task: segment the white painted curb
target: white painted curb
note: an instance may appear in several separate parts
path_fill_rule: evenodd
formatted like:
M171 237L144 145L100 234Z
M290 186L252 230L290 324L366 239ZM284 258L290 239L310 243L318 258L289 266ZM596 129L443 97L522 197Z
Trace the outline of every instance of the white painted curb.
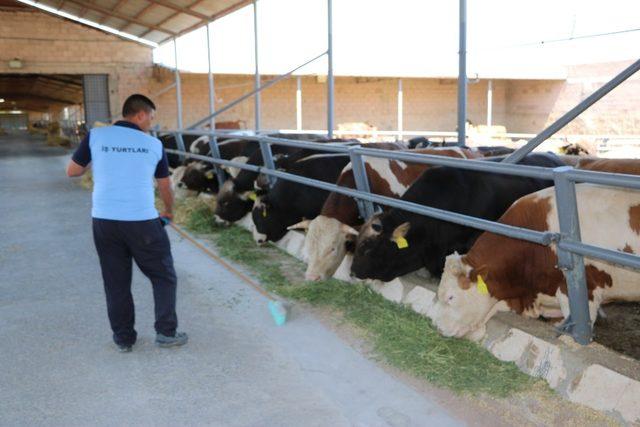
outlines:
M521 371L531 376L544 379L552 388L571 401L602 411L609 411L628 423L640 423L640 382L601 365L589 362L589 356L582 360L576 354L589 348L578 346L569 338L543 339L510 325L502 320L494 318L487 325L487 334L481 344L497 358L501 360L515 363ZM406 305L421 315L425 315L437 294L427 286L430 281L433 287L438 284L429 279L427 272L417 272L395 279L391 282L365 281L365 283L388 300ZM294 257L303 261L307 258L304 252L304 234L296 231L290 231L275 245ZM349 282L354 282L350 275L351 256L346 256L333 278ZM254 230L251 216L247 215L236 224L250 231ZM637 371L640 376L640 362L627 360L625 364L634 363L638 365Z

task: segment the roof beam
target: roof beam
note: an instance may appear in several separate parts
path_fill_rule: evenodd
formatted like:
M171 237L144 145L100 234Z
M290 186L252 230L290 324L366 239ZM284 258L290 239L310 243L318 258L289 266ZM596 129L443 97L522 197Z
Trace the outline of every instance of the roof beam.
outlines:
M78 103L78 101L60 98L56 98L52 97L36 95L17 93L8 93L2 95L6 101L35 100L66 104L74 104Z
M199 22L181 31L177 34L173 36L165 38L158 43L159 44L165 43L175 37L178 37L185 34L195 30L207 24L212 21L219 19L243 7L252 3L252 0L240 0L235 4L230 6L213 15L207 19ZM192 7L201 1L199 1L192 5L188 7ZM142 37L148 33L148 32L140 36L138 37Z
M137 19L139 18L146 13L151 9L157 5L154 3L149 3L138 12L133 18ZM118 30L121 31L131 25L130 21L123 26Z
M132 23L168 34L174 37L178 34L174 32L160 27L158 27L162 24L155 25L144 22L136 18L129 17L119 12L115 11L111 11L94 4L89 4L83 1L75 0L64 0L73 3L97 12L121 19L130 23Z
M156 25L160 26L164 24L174 18L180 14L181 13L177 12L172 14L165 18ZM138 37L142 38L153 31L151 28L140 35ZM177 36L177 33L172 36L166 39L170 39Z
M209 16L190 9L191 5L187 7L176 5L168 1L162 0L147 0L154 4L162 6L173 10L182 13L198 18L201 20L206 20L210 19Z
M116 11L124 4L126 0L119 0L116 4L112 9L112 11ZM101 25L109 18L109 15L105 14L103 14L98 23Z

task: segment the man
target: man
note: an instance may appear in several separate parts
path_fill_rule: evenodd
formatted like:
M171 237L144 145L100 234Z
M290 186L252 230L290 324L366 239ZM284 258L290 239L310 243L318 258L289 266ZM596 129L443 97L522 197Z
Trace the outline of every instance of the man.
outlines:
M180 346L187 343L187 333L177 332L176 297L177 280L169 240L161 217L172 220L173 196L170 183L167 157L159 140L147 134L155 117L155 105L148 97L135 93L124 102L122 113L123 119L112 126L92 129L81 143L68 164L67 173L69 177L82 176L92 163L94 187L92 197L93 236L100 262L106 296L108 315L113 334L113 339L121 352L130 352L136 341L134 303L131 292L132 258L141 270L152 281L155 306L155 317L156 343L162 347ZM160 218L154 204L154 176L165 208Z

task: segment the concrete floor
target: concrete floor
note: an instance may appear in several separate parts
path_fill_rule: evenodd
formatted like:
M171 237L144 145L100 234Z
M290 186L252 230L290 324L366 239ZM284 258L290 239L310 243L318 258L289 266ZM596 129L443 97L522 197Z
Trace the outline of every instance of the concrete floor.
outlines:
M46 147L26 137L0 137L0 410L0 425L214 425L237 426L443 426L464 424L432 401L392 376L346 344L310 314L297 309L285 327L274 327L263 298L178 236L170 232L179 279L178 306L180 329L190 333L190 342L181 349L157 349L153 344L152 296L149 283L137 270L134 276L134 297L136 302L139 339L131 354L119 354L111 342L99 269L90 231L90 194L63 174L69 152Z

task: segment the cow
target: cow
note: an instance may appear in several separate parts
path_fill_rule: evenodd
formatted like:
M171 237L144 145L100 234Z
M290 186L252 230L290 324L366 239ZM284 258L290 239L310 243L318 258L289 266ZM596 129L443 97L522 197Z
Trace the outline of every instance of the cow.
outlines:
M498 311L513 311L528 317L567 318L570 313L565 278L558 265L555 248L484 232L465 255L453 254L447 257L436 299L427 312L442 335L479 340L485 335L487 321ZM584 183L576 185L582 242L628 253L640 254L640 192L626 189L617 189ZM614 301L640 301L640 274L636 271L591 258L584 257L591 323L595 322L600 305ZM559 232L559 227L554 188L549 188L519 199L500 219L500 223L540 231Z
M218 193L218 183L213 164L202 160L187 159L184 164L175 169L172 175L172 182L175 189L179 189L188 190L197 193L203 192ZM218 144L221 159L231 160L242 163L246 161L252 154L259 150L259 145L255 142L237 138L232 139L228 139ZM194 141L189 149L193 154L207 155L211 155L208 137L206 137ZM226 172L225 176L232 175L239 169L235 168L223 168Z
M251 211L253 204L255 195L258 173L253 171L243 170L234 179L226 181L218 195L218 201L215 213L219 220L226 222L236 222L242 218ZM274 145L272 150L277 168L286 170L287 167L297 160L318 153L316 150ZM392 149L400 149L405 147L403 145L392 143L373 143L366 146L369 148ZM259 165L263 165L261 152L257 151L247 162L248 164ZM350 141L345 145L351 145Z
M601 172L635 175L640 175L640 159L611 159L593 158L581 157L578 161L575 167L578 169Z
M247 170L241 170L236 176L229 179L222 186L218 194L215 212L216 218L220 222L230 223L238 221L251 211L253 205L256 197L256 193L255 182L259 175L258 172ZM314 153L297 147L279 146L272 146L273 157L276 168L280 168L280 162L290 162L290 156L298 159ZM251 165L263 165L262 155L260 151L255 151L245 162Z
M360 279L373 279L388 281L424 267L433 277L440 277L444 266L445 257L455 251L466 252L481 233L475 229L394 208L384 213L375 215L362 227L358 236L351 271L354 276ZM445 167L436 167L425 171L402 196L402 200L453 212L495 221L520 197L553 185L554 181ZM553 168L565 165L553 154L530 154L519 162L524 165Z
M203 142L207 142L208 145L208 136L188 135L184 135L182 136L185 148L185 151L193 153L206 155L209 151L208 146L205 149ZM170 134L171 135L164 135L159 138L162 143L164 148L167 149L180 150L174 135ZM167 157L170 168L174 169L184 164L182 163L178 154L171 153L167 153ZM192 146L196 147L192 150Z
M305 247L309 257L305 278L310 281L322 280L333 275L347 253L352 251L354 238L358 233L355 228L364 222L359 213L357 203L352 197L332 192L325 202L319 215L314 220L305 220L288 228L306 230ZM398 198L406 191L414 180L430 166L424 164L408 163L380 158L369 157L365 159L365 170L372 193ZM463 158L475 158L480 155L470 150L454 147L414 150L410 152ZM337 185L349 188L356 188L353 172L349 164L337 180Z
M304 219L313 219L319 214L325 199L330 195L328 191L281 179L268 192L257 199L252 210L252 217L254 225L254 238L257 243L261 244L267 241L278 241L288 232L287 227L299 222ZM287 168L289 173L309 178L331 183L335 182L344 168L350 161L350 157L345 154L319 154L306 157L296 161Z

